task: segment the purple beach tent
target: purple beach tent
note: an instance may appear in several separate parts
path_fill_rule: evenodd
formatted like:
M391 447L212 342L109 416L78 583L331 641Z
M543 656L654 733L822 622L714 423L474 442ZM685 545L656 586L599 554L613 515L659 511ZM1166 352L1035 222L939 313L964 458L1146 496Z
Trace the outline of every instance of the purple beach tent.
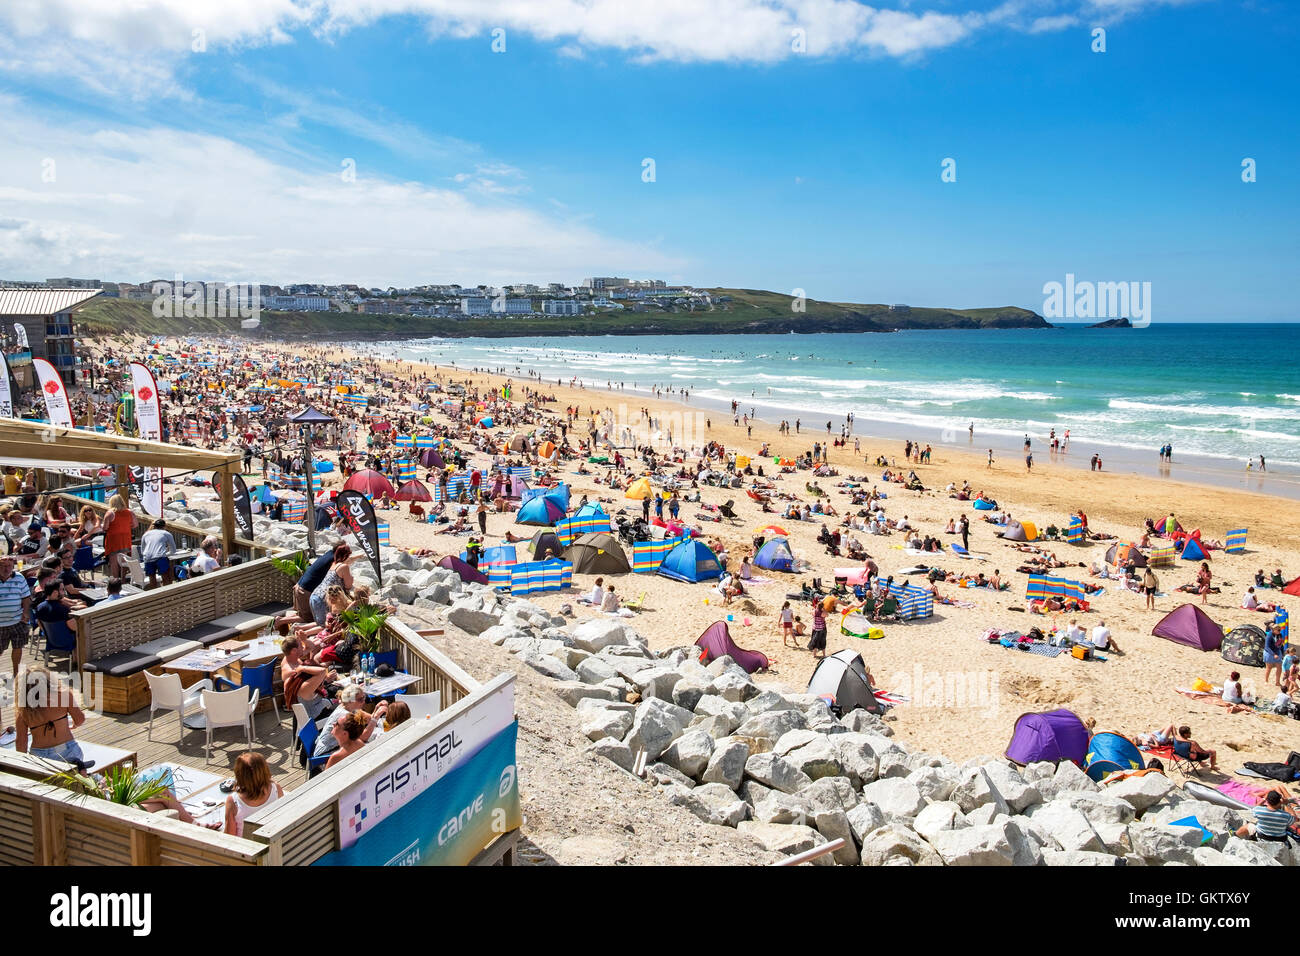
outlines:
M1066 759L1081 767L1086 756L1090 735L1080 718L1070 710L1062 709L1043 713L1025 713L1017 719L1005 756L1011 761L1022 766L1041 761L1059 762Z

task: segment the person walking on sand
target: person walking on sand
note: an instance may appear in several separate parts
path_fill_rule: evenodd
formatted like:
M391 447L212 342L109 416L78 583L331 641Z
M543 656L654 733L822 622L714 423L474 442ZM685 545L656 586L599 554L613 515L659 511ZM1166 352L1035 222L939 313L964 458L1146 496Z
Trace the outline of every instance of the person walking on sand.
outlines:
M993 448L988 448L988 457L987 468L990 470L994 462Z
M1146 605L1146 609L1151 610L1155 610L1155 595L1159 587L1159 582L1157 577L1153 570L1148 566L1145 570L1142 581L1142 586L1145 597Z
M824 658L827 644L827 635L826 622L822 602L813 600L813 626L808 649L813 652L815 658Z
M967 517L964 513L961 515L959 527L962 540L962 546L964 550L969 550L969 522Z

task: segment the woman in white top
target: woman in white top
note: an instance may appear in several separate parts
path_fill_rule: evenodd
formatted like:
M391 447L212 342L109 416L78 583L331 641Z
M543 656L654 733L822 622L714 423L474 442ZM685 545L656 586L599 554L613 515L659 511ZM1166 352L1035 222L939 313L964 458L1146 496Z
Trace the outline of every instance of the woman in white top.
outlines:
M601 606L601 611L605 613L615 613L619 610L620 604L619 599L615 593L615 589L613 585L609 585Z
M193 573L208 574L221 568L219 543L216 538L209 536L203 540L200 546L200 553L191 561L190 568Z
M1223 685L1222 694L1222 699L1228 703L1239 704L1243 703L1242 692L1239 672L1233 671Z
M273 781L269 765L261 753L251 752L240 755L235 762L234 775L237 787L226 799L224 833L235 836L242 836L244 820L258 810L274 802L284 795L282 787Z
M598 577L595 581L591 592L587 595L579 598L579 602L597 606L602 605L604 598L604 593L603 578Z

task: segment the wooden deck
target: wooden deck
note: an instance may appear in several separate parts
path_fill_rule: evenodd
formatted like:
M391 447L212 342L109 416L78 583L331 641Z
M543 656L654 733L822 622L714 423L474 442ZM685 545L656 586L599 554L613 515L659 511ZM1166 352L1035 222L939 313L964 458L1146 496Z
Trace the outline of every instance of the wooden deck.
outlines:
M244 734L237 728L222 728L214 732L211 764L204 763L206 731L185 729L183 738L178 739L178 722L174 712L158 712L155 716L152 741L147 738L149 711L147 707L129 715L118 715L87 713L86 723L74 732L77 739L133 751L137 753L139 767L143 768L164 762L174 762L216 774L231 774L235 759L246 750ZM307 782L306 771L299 767L291 746L290 729L293 716L281 709L282 722L277 727L274 710L256 714L253 748L267 759L275 780L288 792Z

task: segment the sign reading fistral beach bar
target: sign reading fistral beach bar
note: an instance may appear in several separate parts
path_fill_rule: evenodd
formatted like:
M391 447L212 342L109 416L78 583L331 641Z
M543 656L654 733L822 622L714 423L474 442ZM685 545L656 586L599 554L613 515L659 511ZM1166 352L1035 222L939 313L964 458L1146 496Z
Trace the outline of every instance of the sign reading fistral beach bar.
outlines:
M512 682L464 711L433 734L427 734L352 789L340 795L338 804L340 849L321 858L315 865L464 865L499 834L517 828L521 821L516 762L517 724L514 717L514 687Z

